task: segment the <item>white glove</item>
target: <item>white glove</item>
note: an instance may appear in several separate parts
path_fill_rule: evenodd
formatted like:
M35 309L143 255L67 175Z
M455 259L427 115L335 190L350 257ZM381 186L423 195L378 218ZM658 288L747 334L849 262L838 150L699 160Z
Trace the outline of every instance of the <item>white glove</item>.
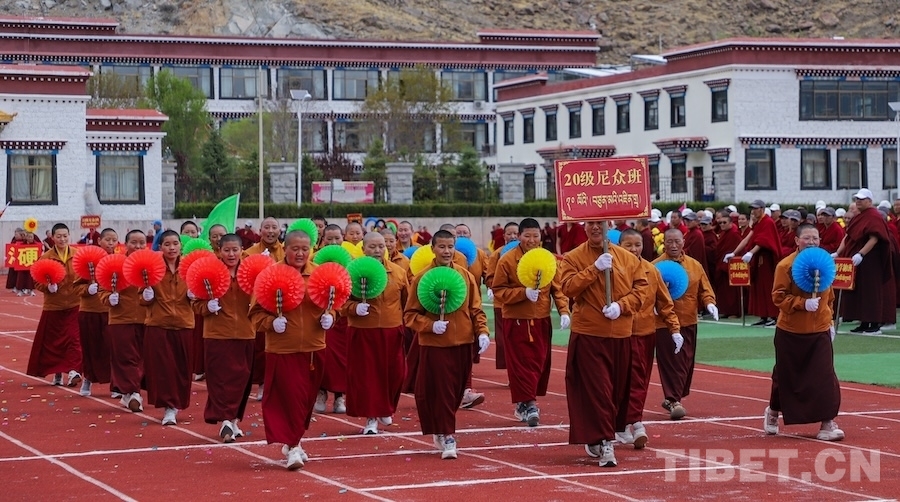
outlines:
M273 320L273 330L277 333L284 333L286 329L287 324L287 320L284 316L280 316Z
M441 335L445 333L448 325L448 321L435 321L432 328L432 332L437 335Z
M322 329L326 330L330 329L334 324L334 316L330 314L323 314L320 318L320 324Z
M735 255L735 253L726 253L726 254L723 261L724 263L728 263Z
M214 298L214 299L210 300L207 302L207 306L208 310L212 313L217 313L221 308L220 303L219 305L219 300Z
M616 302L614 302L609 305L602 308L602 312L604 316L611 320L614 320L620 317L621 313L621 306Z
M808 312L814 312L818 310L820 299L819 297L815 298L805 299L805 310Z
M492 290L493 289L488 289L487 292L487 296L490 301L493 301L494 299L494 294Z
M50 284L49 283L48 288L49 293L56 293L58 290L58 285L56 284Z
M836 333L834 325L829 326L830 336L832 343L833 343L835 339Z
M94 295L98 293L99 287L97 283L91 283L88 288L87 291L89 295Z
M753 254L752 252L748 252L743 255L742 260L745 263L750 263L748 262L752 260Z
M142 299L143 297L144 301L148 302L152 301L155 297L154 290L148 287L143 290L142 295Z
M192 300L196 300L197 298L195 294L189 289L188 288L187 295L188 299Z
M355 310L357 316L363 317L368 315L369 313L369 309L370 305L367 303L358 303Z
M265 249L261 254L264 256L270 256L270 251L267 249Z
M117 306L119 302L119 293L116 292L109 295L108 300L111 306Z
M525 294L527 299L532 302L537 302L540 292L540 290L538 290L530 288L526 288L525 290Z
M853 255L852 259L852 263L854 266L858 266L862 262L864 257L859 253L857 253Z
M836 252L832 253L831 252L831 256L832 258L836 258L838 257L838 253Z
M718 321L719 319L719 313L717 308L716 305L712 304L708 304L706 307L707 311L713 316L714 320Z
M479 349L478 353L479 355L485 352L489 347L491 343L489 335L485 334L480 334L478 338Z
M671 335L674 343L675 343L675 349L674 353L677 354L679 353L683 346L684 340L683 336L679 333L675 333Z
M571 319L569 315L564 314L560 316L560 329L567 329L570 327L571 323Z
M600 255L594 264L597 269L601 271L604 271L612 268L612 255L608 253L605 253Z

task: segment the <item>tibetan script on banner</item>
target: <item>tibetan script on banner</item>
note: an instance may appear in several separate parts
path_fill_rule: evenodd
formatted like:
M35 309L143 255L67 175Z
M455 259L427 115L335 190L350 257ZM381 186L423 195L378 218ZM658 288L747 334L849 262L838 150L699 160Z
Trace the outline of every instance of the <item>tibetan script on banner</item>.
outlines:
M851 258L835 258L836 270L836 274L831 287L835 290L850 290L854 289L855 275L855 267L853 266Z
M630 157L628 158L617 158L562 160L555 161L555 179L559 220L565 222L649 217L650 211L648 163L646 157Z
M750 286L751 281L750 278L749 264L744 262L741 257L733 257L728 263L728 277L730 286Z
M43 244L16 244L8 243L6 246L6 254L5 267L17 270L28 270L33 263L39 259L43 251Z

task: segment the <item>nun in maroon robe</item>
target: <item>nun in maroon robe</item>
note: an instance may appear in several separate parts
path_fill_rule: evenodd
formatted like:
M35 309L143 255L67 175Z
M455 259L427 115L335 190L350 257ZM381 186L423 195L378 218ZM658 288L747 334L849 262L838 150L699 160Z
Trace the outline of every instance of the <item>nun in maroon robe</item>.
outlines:
M717 223L720 227L721 232L716 244L716 266L714 271L713 284L720 316L721 318L732 316L742 316L741 305L741 294L747 288L729 285L728 266L724 259L725 255L736 249L742 239L740 232L728 216L720 214L717 217Z
M757 220L751 231L747 252L759 247L748 264L753 280L750 286L748 313L764 319L770 319L774 321L779 312L772 299L772 290L774 283L774 275L776 266L781 258L781 243L773 219L764 213L764 207L755 207L759 201L755 201L750 208Z

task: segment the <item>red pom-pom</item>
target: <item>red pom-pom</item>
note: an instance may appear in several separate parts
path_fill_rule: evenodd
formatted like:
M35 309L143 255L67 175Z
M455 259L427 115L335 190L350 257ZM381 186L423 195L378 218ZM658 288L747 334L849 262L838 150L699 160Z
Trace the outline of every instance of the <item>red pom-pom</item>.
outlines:
M187 281L188 273L193 263L202 258L211 257L216 258L216 254L211 251L203 249L199 249L193 251L190 253L181 257L178 266L178 273L182 280Z
M126 288L128 284L123 275L123 266L127 256L123 254L107 254L97 265L95 275L96 280L99 286L106 291L117 292Z
M278 291L281 291L281 313L288 312L299 306L303 299L304 293L304 280L299 271L288 265L280 263L266 268L258 275L254 289L254 294L259 304L266 310L273 313L279 313L278 296Z
M127 257L123 265L123 275L127 283L132 286L139 288L152 287L159 283L165 275L166 265L162 255L149 249L143 249L134 252Z
M108 256L107 252L98 246L89 245L78 249L72 260L74 272L82 279L87 280L95 280L95 272L99 261Z
M347 301L351 293L352 286L350 276L347 270L338 263L330 262L316 267L311 274L307 283L307 293L314 304L320 308L327 309L331 299L331 309L338 309ZM334 287L334 298L330 298L331 287Z
M220 298L227 293L231 283L231 278L230 273L226 265L214 256L207 257L194 261L187 275L186 281L189 289L197 298L205 300L210 300L214 298ZM196 254L196 251L190 254Z
M247 294L252 295L254 290L254 286L257 278L262 271L275 263L271 256L259 254L255 254L242 259L238 267L236 278L241 289Z
M65 267L61 262L51 259L40 259L33 263L30 268L31 275L35 282L46 285L53 284L60 284L64 279L66 275L66 271Z

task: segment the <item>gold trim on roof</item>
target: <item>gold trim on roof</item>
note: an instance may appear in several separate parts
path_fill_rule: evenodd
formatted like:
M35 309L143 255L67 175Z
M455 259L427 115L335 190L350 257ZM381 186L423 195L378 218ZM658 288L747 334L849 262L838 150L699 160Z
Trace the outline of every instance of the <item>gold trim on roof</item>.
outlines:
M4 123L5 124L11 122L17 114L14 113L12 114L7 113L1 110L0 111L0 123Z

